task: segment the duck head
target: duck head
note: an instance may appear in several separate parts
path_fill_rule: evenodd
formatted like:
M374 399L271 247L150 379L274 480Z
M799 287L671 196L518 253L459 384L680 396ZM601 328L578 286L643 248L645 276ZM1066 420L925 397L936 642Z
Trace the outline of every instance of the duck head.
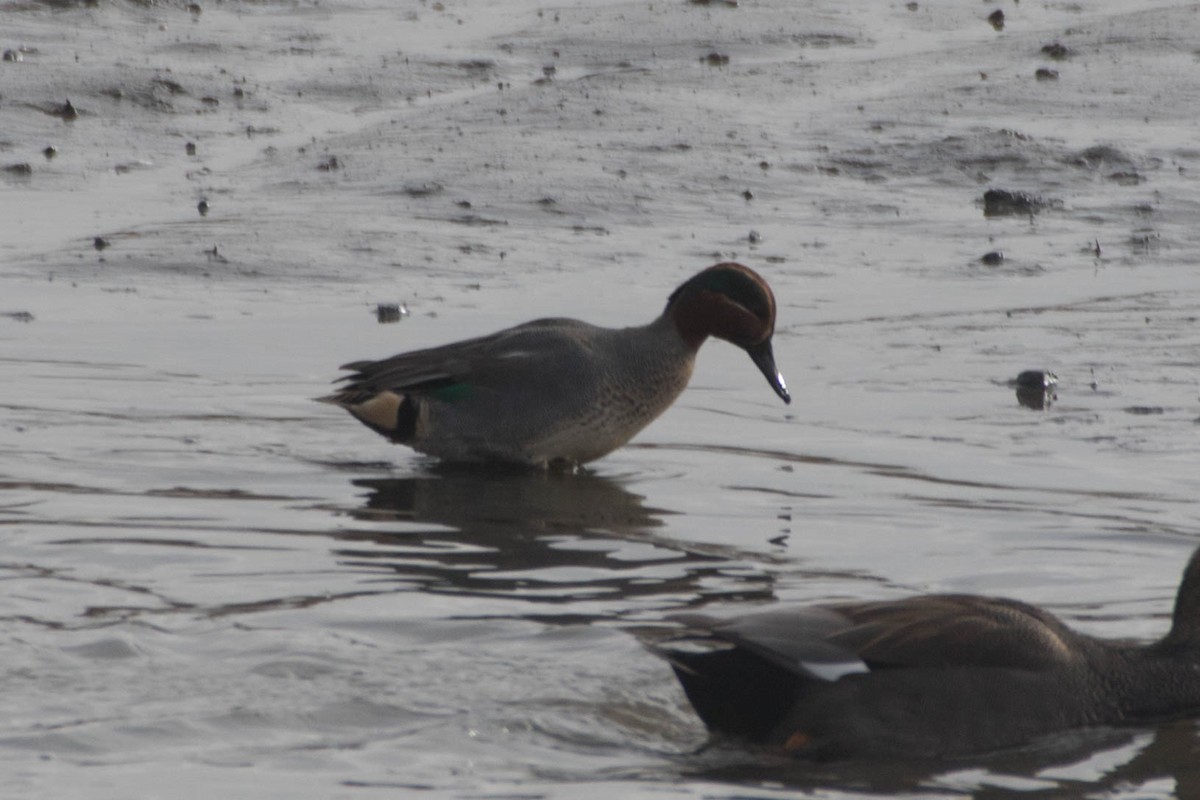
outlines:
M776 304L772 291L764 279L748 267L732 262L724 262L705 269L677 288L670 296L664 313L671 319L680 335L689 346L696 350L710 336L725 340L745 350L779 397L786 403L790 403L790 397L783 378L775 364L772 346L776 312Z

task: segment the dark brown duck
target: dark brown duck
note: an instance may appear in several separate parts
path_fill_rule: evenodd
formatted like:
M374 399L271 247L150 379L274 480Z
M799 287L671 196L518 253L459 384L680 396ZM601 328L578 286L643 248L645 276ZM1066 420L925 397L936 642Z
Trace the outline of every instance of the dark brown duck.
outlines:
M773 609L725 619L686 613L672 618L693 629L689 635L657 648L671 663L693 707L712 730L815 759L943 757L976 754L1024 745L1049 734L1083 727L1148 722L1200 714L1200 553L1198 549L1187 565L1175 603L1171 629L1163 638L1150 644L1100 639L1072 631L1052 614L1019 601L969 595L923 595L896 601Z

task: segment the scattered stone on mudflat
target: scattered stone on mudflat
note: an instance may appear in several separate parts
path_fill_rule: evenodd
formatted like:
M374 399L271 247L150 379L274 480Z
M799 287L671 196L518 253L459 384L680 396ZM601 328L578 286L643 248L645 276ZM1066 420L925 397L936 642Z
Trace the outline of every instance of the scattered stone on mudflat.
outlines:
M1043 388L1041 389L1051 388L1057 385L1058 379L1054 373L1048 370L1040 369L1024 370L1015 378L1015 385L1020 387Z
M324 172L329 172L336 171L342 167L341 163L336 156L331 156L317 164L317 170Z
M1005 16L1002 10L997 9L988 16L987 20L996 31L1002 31L1005 26Z
M99 236L95 236L93 242L93 247L98 251L102 251L110 246L110 242Z
M19 162L4 166L2 169L5 173L16 176L25 177L32 175L32 166L27 162Z
M189 141L185 145L185 151L188 156L192 156L196 155L196 146L194 142Z
M1015 380L1008 382L1016 387L1016 396L1020 405L1037 410L1042 410L1050 407L1053 401L1057 400L1056 388L1058 381L1057 376L1048 370L1025 370L1019 374Z
M209 203L206 199L202 199L198 202L197 209L199 213L203 217L207 216L210 209Z
M42 150L42 155L48 160L53 159L57 155L58 151L56 147L50 145Z
M375 310L376 314L377 322L381 324L386 324L398 322L410 313L404 303L378 303Z
M728 55L714 51L701 58L701 62L706 64L709 66L725 66L729 64L730 58Z
M19 62L23 61L23 56L18 50L8 49L4 49L2 56L2 60L5 62Z
M1041 48L1041 53L1045 56L1053 60L1059 61L1067 59L1071 55L1071 51L1064 45L1057 41L1046 45Z
M990 251L979 258L981 263L988 266L998 266L1004 262L1004 254L1000 251Z
M16 312L8 312L0 313L0 316L8 318L18 322L27 323L34 321L35 317L31 312L25 311L18 311Z
M1057 70L1042 67L1035 70L1035 78L1039 81L1054 81L1059 79L1059 74Z
M1018 215L1025 216L1032 215L1052 205L1057 205L1057 201L1052 201L1026 192L1001 189L989 189L983 194L984 212L985 217Z

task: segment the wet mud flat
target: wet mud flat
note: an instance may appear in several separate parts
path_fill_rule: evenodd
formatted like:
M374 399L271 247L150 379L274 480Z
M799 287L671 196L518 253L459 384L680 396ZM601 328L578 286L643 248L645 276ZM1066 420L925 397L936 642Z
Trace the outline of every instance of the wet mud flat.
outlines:
M1152 638L1166 629L1179 570L1200 539L1198 497L1200 186L1193 97L1200 96L1196 6L1182 3L999 4L581 3L118 3L2 3L0 11L0 376L0 685L9 701L0 739L7 789L24 797L150 797L167 784L266 796L682 796L1036 793L1186 796L1200 777L1194 724L1102 732L969 764L815 766L708 740L665 665L642 647L672 611L961 591L1019 596L1096 635ZM632 444L575 476L448 471L379 439L336 410L313 403L342 363L453 340L548 314L626 326L651 319L680 280L726 258L765 274L780 304L775 353L795 399L783 409L741 353L709 343L687 394Z

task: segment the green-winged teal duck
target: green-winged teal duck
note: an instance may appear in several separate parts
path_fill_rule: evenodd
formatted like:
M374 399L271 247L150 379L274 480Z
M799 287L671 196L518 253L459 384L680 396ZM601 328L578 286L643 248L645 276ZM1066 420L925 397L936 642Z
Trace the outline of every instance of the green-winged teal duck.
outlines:
M721 263L700 272L673 291L662 314L646 326L613 329L564 318L539 319L483 337L398 355L378 361L360 361L344 365L346 386L320 400L341 406L377 433L421 452L453 462L506 462L543 466L553 463L580 464L597 459L621 446L670 406L689 381L697 351L710 335L744 348L780 398L791 402L785 383L774 362L772 343L777 307L770 287L755 271L736 263Z
M1198 549L1187 566L1176 598L1171 629L1161 640L1147 644L1096 638L1073 631L1048 612L1015 600L966 595L928 595L899 600L766 610L723 619L693 612L672 617L690 628L689 634L653 649L668 659L693 706L710 729L813 759L866 758L930 758L976 754L1020 746L1052 733L1085 727L1147 722L1200 715L1200 553Z

